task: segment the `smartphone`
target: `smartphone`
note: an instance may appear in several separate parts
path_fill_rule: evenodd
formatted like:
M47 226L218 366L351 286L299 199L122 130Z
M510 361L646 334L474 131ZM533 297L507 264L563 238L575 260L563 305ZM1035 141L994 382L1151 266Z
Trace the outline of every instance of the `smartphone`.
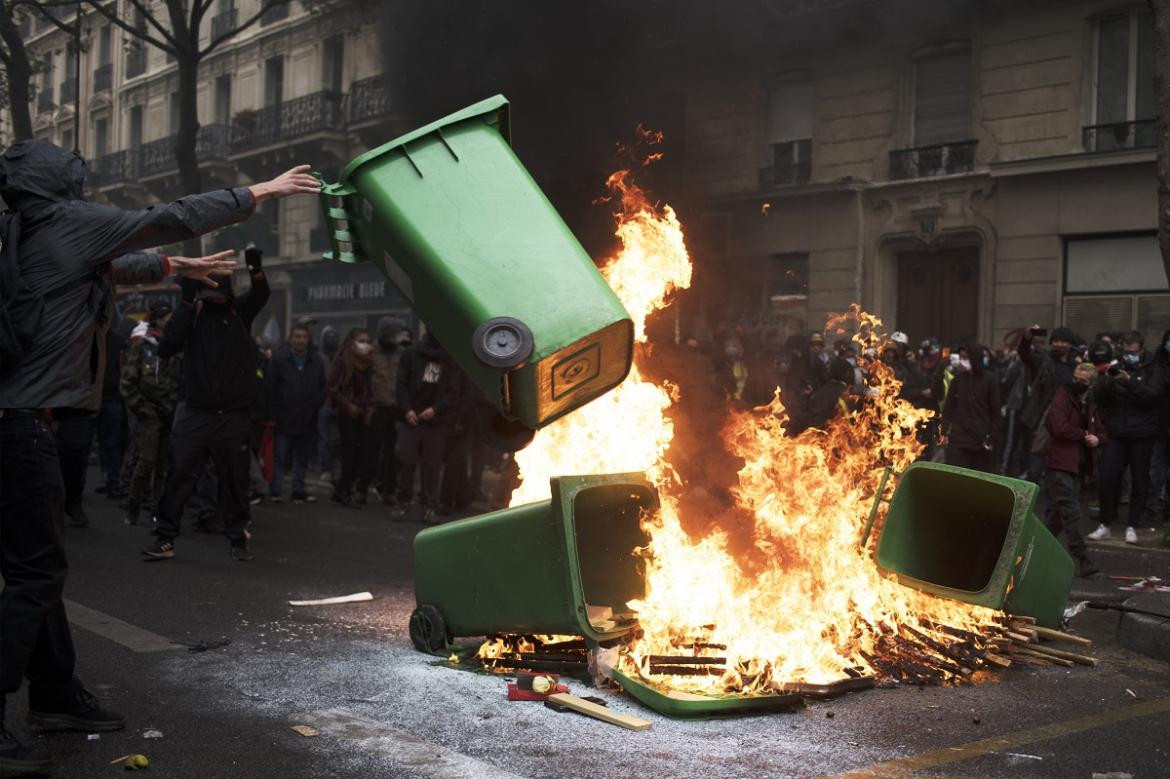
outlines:
M1032 328L1030 331L1033 337L1046 337L1048 334L1048 330L1045 328L1040 328Z

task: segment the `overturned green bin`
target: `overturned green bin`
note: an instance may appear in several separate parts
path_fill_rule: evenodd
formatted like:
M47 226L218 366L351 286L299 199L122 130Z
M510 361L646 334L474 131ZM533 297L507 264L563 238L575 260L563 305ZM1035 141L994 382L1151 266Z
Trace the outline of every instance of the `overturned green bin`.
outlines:
M899 478L878 544L876 558L879 568L896 575L903 584L926 592L1016 614L1034 616L1042 626L1058 628L1070 588L1074 569L1073 561L1033 511L1039 488L1031 482L931 462L921 462L911 465Z
M622 382L631 367L633 327L629 316L592 261L510 147L509 103L498 95L407 134L357 157L344 170L338 183L324 186L321 197L332 248L326 256L346 262L372 262L384 272L455 360L506 419L536 430Z
M414 576L417 607L410 619L410 636L418 650L441 653L454 637L500 633L580 635L597 644L619 638L637 625L626 602L644 596L644 563L634 551L650 541L641 528L642 515L658 507L658 494L641 473L552 478L552 499L453 522L419 532L414 541Z

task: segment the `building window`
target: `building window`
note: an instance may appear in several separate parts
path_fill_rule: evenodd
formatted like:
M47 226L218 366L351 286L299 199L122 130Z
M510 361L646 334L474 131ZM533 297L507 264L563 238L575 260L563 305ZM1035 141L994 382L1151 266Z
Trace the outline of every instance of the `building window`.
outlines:
M914 63L913 147L920 147L944 145L968 140L971 136L971 51L964 46L961 50L921 58Z
M1096 23L1094 54L1094 90L1092 122L1085 130L1085 148L1090 151L1104 151L1122 148L1151 147L1155 145L1152 35L1153 29L1152 16L1147 10L1101 17Z
M265 9L260 20L260 25L265 26L276 23L289 17L289 2L278 2Z
M1063 307L1063 323L1088 339L1100 332L1114 333L1135 330L1145 333L1147 344L1156 343L1170 321L1170 288L1155 234L1070 238L1066 241Z
M343 81L344 45L342 36L333 36L325 41L323 47L323 63L322 84L324 89L339 93L342 92Z
M68 129L62 133L61 148L68 150L74 150L75 145L74 142L74 135L72 129Z
M108 119L102 118L95 121L94 159L105 156L109 151L109 123Z
M767 284L769 300L773 305L806 300L809 287L809 255L805 253L785 253L770 256Z
M268 58L265 63L265 106L277 106L283 102L284 70L284 59L280 56Z
M230 123L232 96L232 78L230 74L216 77L214 91L214 123L226 126Z
M811 143L814 121L813 85L811 80L781 82L771 87L768 100L767 137L769 147L770 165L760 170L760 183L762 188L800 184L809 182L811 174Z
M128 149L132 150L136 150L141 147L143 138L143 109L141 105L135 105L130 108L128 127Z

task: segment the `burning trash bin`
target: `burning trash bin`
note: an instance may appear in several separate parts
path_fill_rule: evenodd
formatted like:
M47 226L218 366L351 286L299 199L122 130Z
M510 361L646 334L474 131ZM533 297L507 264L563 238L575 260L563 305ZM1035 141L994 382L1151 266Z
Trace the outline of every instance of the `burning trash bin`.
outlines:
M456 361L507 420L537 430L619 384L631 369L633 334L632 320L591 260L510 148L509 103L498 95L400 137L352 160L337 183L323 187L322 199L332 250L327 256L345 262L372 262L385 273Z
M896 574L902 584L934 594L1034 618L1045 627L1060 628L1061 614L1070 590L1074 567L1073 561L1033 511L1039 488L1031 482L928 462L916 462L904 471L895 490L877 548L876 562L882 570Z
M414 541L414 572L417 607L410 618L410 637L419 651L443 652L453 637L504 633L581 635L595 644L619 638L637 625L626 602L644 596L644 563L634 552L650 540L639 525L644 513L658 508L658 494L641 473L591 476L564 476L551 479L552 499L453 522L419 532Z

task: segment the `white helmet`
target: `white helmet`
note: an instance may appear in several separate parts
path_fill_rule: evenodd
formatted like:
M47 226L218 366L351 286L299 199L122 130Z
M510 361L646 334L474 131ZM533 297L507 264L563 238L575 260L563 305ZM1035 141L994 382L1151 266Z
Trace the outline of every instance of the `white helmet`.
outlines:
M909 338L903 331L896 331L891 334L890 339L893 342L901 345L907 347L909 346Z

